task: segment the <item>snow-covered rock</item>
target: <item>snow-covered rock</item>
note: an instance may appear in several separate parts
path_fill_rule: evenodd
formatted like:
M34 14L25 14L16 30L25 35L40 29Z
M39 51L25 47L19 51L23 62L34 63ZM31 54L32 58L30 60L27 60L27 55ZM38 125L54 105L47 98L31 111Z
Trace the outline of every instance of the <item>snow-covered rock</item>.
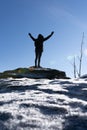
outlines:
M87 74L83 75L79 78L87 78Z

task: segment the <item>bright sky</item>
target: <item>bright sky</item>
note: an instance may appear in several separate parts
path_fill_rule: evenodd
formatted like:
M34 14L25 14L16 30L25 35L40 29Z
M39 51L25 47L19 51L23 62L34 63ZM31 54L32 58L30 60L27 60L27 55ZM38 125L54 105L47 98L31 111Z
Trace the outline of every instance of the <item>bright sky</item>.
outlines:
M80 48L82 37L83 31L85 35L84 40L83 52L84 51L85 52L83 56L82 73L82 74L87 73L87 67L86 69L87 63L87 0L0 0L0 72L11 69L15 69L21 67L26 67L33 66L34 64L34 44L33 42L28 35L28 33L30 33L35 37L37 38L38 34L40 33L45 36L49 35L54 30L54 34L48 41L44 42L44 50L41 61L41 66L61 70L66 72L67 76L72 76L73 78L73 56L77 55L76 56L76 62L78 67L78 57L80 54Z

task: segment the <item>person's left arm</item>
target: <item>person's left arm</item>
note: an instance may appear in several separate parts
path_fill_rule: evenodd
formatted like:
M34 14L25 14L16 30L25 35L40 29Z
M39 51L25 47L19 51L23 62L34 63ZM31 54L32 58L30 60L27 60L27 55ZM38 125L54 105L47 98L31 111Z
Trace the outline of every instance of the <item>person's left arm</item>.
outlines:
M44 41L49 39L54 33L55 32L51 32L51 34L44 38Z

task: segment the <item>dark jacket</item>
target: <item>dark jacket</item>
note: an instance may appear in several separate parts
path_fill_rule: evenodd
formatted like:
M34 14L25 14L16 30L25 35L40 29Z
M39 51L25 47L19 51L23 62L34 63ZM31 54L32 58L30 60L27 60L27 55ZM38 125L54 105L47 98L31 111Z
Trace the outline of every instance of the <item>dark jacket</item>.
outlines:
M34 42L36 52L37 51L38 51L42 52L43 50L43 42L49 39L53 34L53 31L51 34L44 38L40 33L38 36L38 38L34 38L30 33L29 35Z

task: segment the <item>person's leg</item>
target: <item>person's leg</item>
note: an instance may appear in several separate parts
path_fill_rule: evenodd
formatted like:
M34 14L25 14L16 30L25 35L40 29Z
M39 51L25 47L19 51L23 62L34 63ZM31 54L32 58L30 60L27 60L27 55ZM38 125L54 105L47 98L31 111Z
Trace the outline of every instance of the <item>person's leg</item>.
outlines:
M40 67L40 63L42 54L42 52L39 52L38 59L38 67Z
M38 53L35 49L35 67L37 67L37 61L38 57Z

